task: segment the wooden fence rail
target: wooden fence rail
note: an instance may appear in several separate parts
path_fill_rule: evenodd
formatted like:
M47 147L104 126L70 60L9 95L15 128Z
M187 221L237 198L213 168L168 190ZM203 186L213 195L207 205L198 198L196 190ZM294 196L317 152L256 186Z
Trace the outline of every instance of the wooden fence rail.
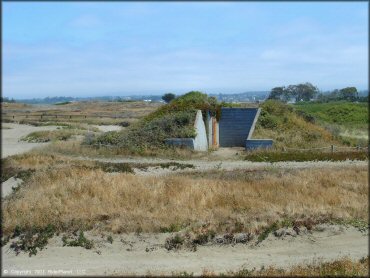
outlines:
M288 147L283 148L283 151L291 150L296 151L306 151L319 150L323 150L327 149L331 151L333 153L337 150L343 149L350 150L355 150L353 149L360 150L368 150L368 147L357 146L355 147L345 147L332 145L327 147L311 148L286 148Z

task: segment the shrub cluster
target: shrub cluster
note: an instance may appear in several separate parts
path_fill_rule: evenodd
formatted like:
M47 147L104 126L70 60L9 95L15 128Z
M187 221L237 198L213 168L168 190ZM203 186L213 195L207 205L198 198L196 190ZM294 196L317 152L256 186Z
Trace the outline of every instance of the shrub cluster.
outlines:
M161 107L138 122L130 126L125 130L108 132L96 137L89 135L84 140L84 144L100 144L115 145L126 149L133 153L139 153L149 149L162 149L167 147L164 142L166 138L192 138L196 136L194 125L195 116L197 110L210 111L212 115L219 116L220 106L215 98L209 97L205 94L198 92L190 92L180 97Z

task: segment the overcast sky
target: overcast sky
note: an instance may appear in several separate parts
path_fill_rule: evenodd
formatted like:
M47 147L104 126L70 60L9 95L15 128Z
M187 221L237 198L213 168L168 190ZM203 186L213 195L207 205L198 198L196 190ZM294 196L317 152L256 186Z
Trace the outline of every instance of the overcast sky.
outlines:
M368 88L368 2L309 3L299 2L285 2L277 3L263 2L203 3L163 2L151 3L147 2L105 3L101 2L59 3L44 2L22 3L3 2L3 96L18 98L27 98L53 96L94 96L109 95L182 93L192 90L200 90L207 93L234 93L257 90L269 90L275 86L311 82L322 90L354 86L361 90Z

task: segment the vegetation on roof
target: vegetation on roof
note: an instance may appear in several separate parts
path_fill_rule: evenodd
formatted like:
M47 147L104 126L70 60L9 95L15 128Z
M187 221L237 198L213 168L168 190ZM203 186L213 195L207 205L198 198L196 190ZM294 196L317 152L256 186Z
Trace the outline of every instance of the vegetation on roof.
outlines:
M341 143L329 131L315 123L316 119L309 114L298 111L293 107L282 102L274 100L268 100L261 104L261 113L256 125L256 128L251 138L270 138L274 140L274 145L277 149L292 148L305 148L326 147L332 144L341 145Z
M169 103L160 107L155 111L145 117L125 130L117 132L107 132L95 138L86 138L84 143L93 144L110 144L117 145L128 150L133 153L141 153L148 149L154 149L167 147L163 141L167 138L192 138L196 136L194 126L194 122L197 110L208 111L213 115L219 115L221 104L217 103L216 97L209 97L201 92L193 91L173 100Z

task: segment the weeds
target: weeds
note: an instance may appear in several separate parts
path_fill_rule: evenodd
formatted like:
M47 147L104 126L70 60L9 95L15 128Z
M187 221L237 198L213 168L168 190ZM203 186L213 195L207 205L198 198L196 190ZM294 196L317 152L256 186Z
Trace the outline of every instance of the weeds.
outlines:
M200 177L196 174L159 177L145 177L122 173L114 175L104 172L100 169L76 167L69 161L67 167L62 167L49 157L40 157L40 161L52 166L51 169L36 172L25 187L20 190L18 198L2 202L3 232L6 237L18 224L21 228L37 225L55 224L66 229L79 226L94 227L114 233L123 232L134 232L140 227L143 232L151 232L177 230L182 223L190 226L205 222L211 225L207 228L218 232L248 232L255 233L261 230L266 224L287 219L291 222L297 219L339 219L348 220L357 218L364 221L368 218L367 205L367 184L368 174L367 167L361 166L350 167L295 170L283 170L276 173L262 172L232 171L216 174L205 172ZM83 161L93 167L92 161ZM37 160L33 159L29 161L36 165ZM106 220L102 221L101 215L104 215Z
M160 227L159 230L161 233L169 233L178 232L185 228L187 226L182 224L177 224L177 223L175 224L173 223L171 224L167 227Z
M55 231L55 227L50 224L43 228L33 228L26 230L22 230L18 227L16 227L13 234L13 238L18 237L20 238L18 240L11 243L10 248L14 250L17 255L22 251L29 253L29 256L36 255L38 251L38 249L41 250L47 245L49 239L54 236Z
M207 229L205 232L197 234L195 238L196 239L193 239L192 243L198 245L202 245L207 243L212 240L216 236L216 232L213 230Z
M367 277L369 269L368 267L369 261L369 257L360 259L359 261L353 261L348 258L344 258L340 259L330 262L314 261L313 263L302 265L296 265L287 269L283 269L272 266L266 268L262 267L258 270L255 268L249 270L245 268L235 272L228 272L226 276L245 277L257 277L255 276L264 277L281 276L288 277L300 277L304 276L309 277L332 277L336 276L341 277L354 277L356 276Z
M129 173L133 173L133 170L129 163L118 163L100 162L96 162L95 167L97 169L101 169L105 172L112 172Z
M35 171L35 169L24 169L18 166L14 165L15 163L9 159L3 159L1 165L1 182L5 182L7 180L12 177L25 181L29 179Z
M355 227L357 229L361 232L365 232L369 231L369 224L368 222L361 219L359 219L353 218L355 219L350 219L346 220L342 219L334 219L330 221L331 222L329 223L342 225Z
M86 238L83 232L84 231L80 231L78 236L77 238L75 237L71 239L69 238L65 235L62 237L63 245L64 246L70 246L75 247L79 246L84 248L87 249L92 249L94 246L93 241ZM112 241L113 243L113 238Z
M113 242L113 238L110 234L107 238L107 240L111 245Z
M174 249L176 250L180 248L183 244L184 242L184 238L178 234L177 234L173 237L167 238L164 247L169 251Z
M370 154L366 151L360 151L340 152L336 152L332 153L328 152L301 151L290 151L286 152L278 151L257 151L248 153L245 157L245 160L257 162L269 162L292 161L302 162L305 161L333 161L356 160L368 160Z
M194 273L193 272L189 273L187 271L183 271L181 272L172 272L172 275L175 277L194 277Z
M274 222L273 224L263 229L262 234L261 232L259 236L258 237L258 243L259 243L266 239L270 233L274 232L274 231L278 230L279 226L277 222Z
M35 143L41 143L58 140L65 141L72 137L74 135L80 135L85 133L84 131L73 129L60 129L62 130L46 131L36 131L29 134L21 138L22 141L25 141Z

